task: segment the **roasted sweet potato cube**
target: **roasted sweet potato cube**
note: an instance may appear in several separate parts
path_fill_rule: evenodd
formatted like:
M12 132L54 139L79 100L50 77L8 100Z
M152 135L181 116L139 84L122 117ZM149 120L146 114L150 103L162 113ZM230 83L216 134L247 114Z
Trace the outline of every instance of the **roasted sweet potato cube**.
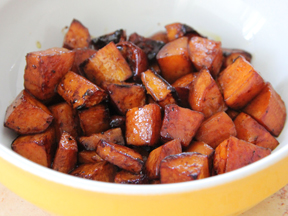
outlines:
M123 56L114 43L110 41L110 43L101 49L82 64L81 63L81 68L84 72L87 78L92 82L100 86L103 81L117 82L118 81L125 81L133 75L131 70L128 64Z
M102 161L105 161L95 152L97 151L91 151L83 150L85 151L78 152L78 163L81 164L94 163Z
M202 113L185 108L180 107L177 105L172 105L174 104L165 106L165 112L163 122L160 133L162 142L166 142L175 139L180 139L181 143L182 146L185 147L189 145L198 129L202 122L204 118L204 116Z
M188 39L187 37L183 37L178 39L177 39L170 42L164 45L158 53L156 57L158 63L160 67L162 77L166 80L171 84L181 77L193 71L193 68L192 63L189 57L188 50L187 45L188 47Z
M68 50L64 48L53 48L42 51L38 51L29 53L26 56L26 64L24 76L24 86L30 93L43 102L51 101L56 94L55 89L63 76L70 70L73 64L75 52Z
M160 179L161 183L172 183L183 182L201 179L205 178L210 176L209 172L208 159L207 155L202 154L194 152L187 152L168 156L163 159L160 165Z
M190 38L194 36L198 36L202 37L198 32L191 27L185 24L179 23L172 23L165 26L165 28L167 33L167 37L169 41L171 41L184 36L188 36Z
M217 174L220 174L232 171L250 164L259 160L265 157L271 153L271 149L267 148L260 147L250 143L243 140L240 140L235 137L231 136L231 137L224 141L215 149L214 164L214 168Z
M25 90L22 90L14 100L8 107L5 114L4 126L9 128L15 131L20 134L29 134L38 133L42 132L47 129L53 120L52 114L47 107L36 99Z
M142 146L143 145L153 146L157 144L159 140L160 136L161 123L162 123L160 107L156 104L148 104L141 108L133 108L129 110L126 114L126 143L130 145Z
M163 145L151 151L145 164L145 167L146 173L149 179L159 179L160 175L159 170L161 161L167 156L181 153L182 151L181 143L179 139L175 139L175 140L170 141Z
M189 103L192 109L196 111L202 112L204 114L205 118L207 118L214 114L218 112L225 111L227 108L222 95L215 81L206 68L202 69L201 70L197 76L194 81L193 86L190 90L189 95Z
M148 183L148 181L147 177L143 174L142 173L138 174L132 173L128 171L124 170L122 170L116 174L114 182L116 183L127 184L144 184Z
M69 71L62 79L59 84L57 88L57 91L64 99L69 105L76 109L79 109L85 107L90 107L98 104L107 98L107 93L102 89L85 78L71 71Z
M188 50L190 57L191 60L196 69L199 71L204 67L206 67L210 72L213 77L216 78L221 68L223 60L222 50L221 46L221 42L219 42L200 37L195 36L190 39L188 43Z
M83 136L79 138L80 145L81 144L82 144L86 150L96 150L97 148L97 146L100 140L102 140L113 143L121 145L125 145L124 137L123 137L121 128L116 128L114 129L110 129L104 132L98 133L93 134L89 136Z
M169 42L167 35L168 34L164 31L159 31L150 36L150 39L158 41L161 41L166 44L167 43Z
M229 49L225 48L227 49L222 49L223 53L224 59L223 63L222 68L225 68L233 63L237 57L238 58L240 55L243 56L250 64L252 57L252 55L250 53L243 50L237 49Z
M146 94L144 86L143 86L139 84L111 84L107 86L107 89L110 97L110 101L116 109L119 114L121 115L125 115L128 110L135 107L141 107L145 105L146 103Z
M72 66L71 71L72 71L83 76L85 76L81 69L80 65L86 60L91 57L91 56L97 52L96 50L88 48L79 48L74 50L75 52L74 62Z
M72 49L89 47L91 39L91 37L88 29L79 21L75 19L73 19L67 32L64 38L63 47L68 49Z
M85 164L79 165L76 169L71 172L70 174L74 176L92 180L94 180L106 182L114 182L114 179L117 171L117 167L112 164L105 161L100 162L87 164Z
M111 143L101 140L99 143L96 151L99 156L105 160L121 168L131 172L134 173L140 173L143 167L144 163L142 159L142 156L134 150L125 146L120 145L112 143Z
M223 91L225 101L228 106L233 109L237 110L242 108L258 94L264 88L265 84L263 79L254 69L250 63L245 60L242 56L239 56L234 63L229 66L223 71L219 74L218 81Z
M49 107L49 109L51 112L54 118L54 123L56 135L56 142L58 143L61 135L64 131L70 134L72 137L77 138L80 133L80 129L79 120L76 110L73 110L72 107L65 102L61 102L63 103L56 104Z
M285 104L279 95L275 90L270 83L267 83L263 90L245 107L244 112L250 115L269 131L273 136L279 136L284 126L286 119L286 108Z
M22 135L15 139L12 144L12 150L24 157L38 164L42 165L46 167L51 167L52 158L54 157L56 147L55 136L55 132L54 128L50 126L47 130L43 132L38 134L28 135Z
M63 132L60 139L58 146L53 163L53 164L52 168L57 171L64 173L69 173L73 170L76 165L77 161L77 155L78 149L76 140L68 133L67 132Z
M275 149L278 145L279 143L266 129L250 116L249 115L242 112L235 118L234 122L237 133L237 138L241 139L259 146L266 148L270 148L271 150Z
M92 39L91 42L93 45L94 49L98 50L102 48L111 42L114 42L116 44L123 41L126 41L127 39L126 31L122 29L118 29L118 30L109 33Z
M195 140L202 141L206 143L215 149L220 143L231 136L236 136L237 134L234 123L233 122L231 118L224 112L218 112L207 119L203 121L203 122L200 126L195 136Z

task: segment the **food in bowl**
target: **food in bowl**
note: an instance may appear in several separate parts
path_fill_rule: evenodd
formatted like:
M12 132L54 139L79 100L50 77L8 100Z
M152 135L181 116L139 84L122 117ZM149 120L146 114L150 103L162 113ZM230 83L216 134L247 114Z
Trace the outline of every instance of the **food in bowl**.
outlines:
M12 142L12 149L21 155L41 165L79 177L100 181L124 183L172 183L195 180L232 171L254 162L270 154L278 145L276 138L282 131L286 118L285 104L269 82L265 81L250 63L252 55L242 50L222 49L221 42L210 40L190 27L180 23L173 23L166 26L166 32L157 33L148 39L135 33L131 34L127 41L125 31L121 30L92 39L88 30L79 20L73 20L64 39L63 48L54 48L27 54L24 78L24 89L7 109L4 124L21 135Z

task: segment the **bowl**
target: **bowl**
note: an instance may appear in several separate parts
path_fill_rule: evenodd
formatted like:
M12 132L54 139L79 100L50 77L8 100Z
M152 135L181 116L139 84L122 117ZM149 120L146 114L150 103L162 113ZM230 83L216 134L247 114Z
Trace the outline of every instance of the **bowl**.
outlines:
M222 47L243 49L252 53L253 57L252 63L266 81L270 82L288 105L288 79L286 53L288 49L286 22L288 18L286 11L288 7L287 1L279 1L275 3L271 1L241 0L230 1L226 0L217 1L175 0L162 1L154 0L138 1L128 0L124 1L110 0L86 0L78 1L74 0L50 1L32 0L28 1L14 0L1 0L0 5L0 20L1 32L0 36L1 82L0 120L4 123L4 115L7 107L23 88L23 77L25 65L25 55L29 52L62 45L64 36L63 29L70 24L73 18L80 20L87 27L93 36L97 36L112 32L120 28L126 29L128 35L134 32L144 36L149 36L160 30L164 30L164 26L169 23L178 22L186 23L211 39L222 40ZM181 183L158 185L127 185L99 182L69 176L38 165L22 157L11 150L11 143L16 135L1 124L0 135L0 182L23 198L48 211L61 215L196 215L237 215L252 207L277 191L288 183L288 131L287 124L278 139L280 144L271 155L257 162L235 171L201 180Z

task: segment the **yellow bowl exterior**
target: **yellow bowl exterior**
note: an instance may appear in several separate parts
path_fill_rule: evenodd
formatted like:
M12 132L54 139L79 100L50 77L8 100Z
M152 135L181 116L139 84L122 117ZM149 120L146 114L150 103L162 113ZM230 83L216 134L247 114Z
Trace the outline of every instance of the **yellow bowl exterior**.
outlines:
M49 181L25 171L0 158L0 182L20 196L34 204L48 211L61 215L107 215L139 215L143 216L152 215L195 215L208 216L217 215L221 216L228 215L237 215L252 207L277 191L282 187L288 183L288 174L287 170L288 162L288 157L287 157L269 167L247 177L227 183L209 188L199 190L176 193L153 195L108 194L84 190Z

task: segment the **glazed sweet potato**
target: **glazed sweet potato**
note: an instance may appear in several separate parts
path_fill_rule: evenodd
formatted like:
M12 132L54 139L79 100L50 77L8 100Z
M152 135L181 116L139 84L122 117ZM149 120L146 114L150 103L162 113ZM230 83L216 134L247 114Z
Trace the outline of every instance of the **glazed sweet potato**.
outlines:
M91 42L92 46L93 44L94 49L98 50L102 48L111 42L115 43L116 44L120 42L125 41L127 40L126 31L122 29L119 29L115 31L92 39Z
M161 70L161 74L163 78L171 84L181 77L189 73L193 72L193 68L192 63L189 57L188 50L187 45L188 47L188 38L186 37L182 37L180 38L172 41L164 45L158 53L156 57L158 63Z
M85 48L89 47L91 39L91 37L88 29L79 21L75 19L73 19L67 32L64 38L63 47L68 49Z
M202 122L204 118L204 116L202 113L185 108L180 107L177 105L172 104L170 105L165 106L165 112L163 121L160 133L162 142L166 142L175 139L180 139L181 143L182 146L185 147L189 145L194 136Z
M159 147L151 151L145 164L145 170L147 175L149 179L159 179L160 175L159 171L160 169L160 164L163 159L167 156L181 153L182 151L181 143L179 139L175 139L175 140L170 141Z
M242 108L258 94L264 88L265 84L263 79L254 69L250 63L245 60L242 56L239 56L234 63L229 66L223 71L219 74L218 81L223 91L225 103L231 108L236 110Z
M201 112L204 114L205 118L207 118L214 114L218 112L225 111L227 108L222 95L218 87L218 86L208 70L206 68L202 68L195 79L193 83L193 87L190 89L189 96L188 100L190 105L193 110Z
M160 179L161 183L172 183L189 181L201 179L205 178L210 176L209 172L208 159L207 155L203 155L199 153L193 152L187 152L168 156L163 159L160 165Z
M51 101L56 94L55 89L63 76L70 70L73 64L75 52L68 50L64 48L53 48L42 51L31 52L26 55L26 64L24 76L24 85L25 89L42 102L46 102Z
M122 170L116 174L114 182L116 183L127 184L144 184L148 183L148 181L147 177L143 174L138 174L132 173L128 171L124 170Z
M138 153L132 149L125 146L120 145L112 143L111 143L101 140L99 143L96 151L99 156L105 160L121 168L131 172L134 173L139 174L142 169L144 164L141 154Z
M68 133L67 132L63 132L60 139L58 146L53 163L52 169L64 173L70 173L74 168L77 162L77 155L78 149L76 140Z
M55 131L54 129L51 125L47 130L41 133L30 135L22 135L15 139L12 144L12 150L19 154L20 155L36 163L46 167L51 167L52 157L53 159L55 152L56 148L55 135Z
M71 71L67 72L60 82L57 88L57 92L62 96L67 103L75 109L79 109L85 107L90 107L98 104L107 98L107 93L102 89L85 78Z
M80 152L78 152L77 156L77 160L79 164L83 164L94 163L104 161L96 152L97 151L92 151L84 150Z
M9 128L20 134L29 134L38 133L42 132L47 129L52 122L53 118L52 114L47 107L36 99L25 90L22 90L15 99L9 106L6 111L4 121L4 126Z
M150 39L158 41L161 41L166 44L167 43L169 42L166 31L159 31L150 36Z
M167 37L169 41L172 41L176 39L181 37L186 36L190 38L194 36L198 36L203 37L195 30L191 27L185 24L179 23L172 23L165 26L165 28L167 33Z
M160 138L161 121L161 112L160 107L156 104L148 104L141 108L133 108L129 110L126 114L126 143L130 145L140 146L145 145L152 146L156 145Z
M271 149L261 147L242 140L240 140L232 136L224 141L217 147L215 151L214 162L214 168L217 174L221 174L235 170L248 165L261 159L265 157L271 153Z
M81 69L80 65L86 60L91 57L91 56L97 52L96 50L88 48L77 48L79 49L74 49L75 53L74 61L72 66L71 71L72 71L83 76L85 76Z

